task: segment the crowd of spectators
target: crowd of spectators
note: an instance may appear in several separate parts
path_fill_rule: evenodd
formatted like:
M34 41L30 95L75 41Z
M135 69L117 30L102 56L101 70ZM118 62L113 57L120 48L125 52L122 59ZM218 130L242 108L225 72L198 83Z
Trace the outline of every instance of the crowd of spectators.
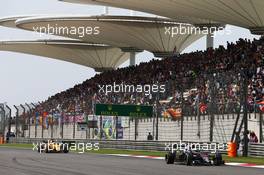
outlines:
M105 72L98 74L92 78L63 92L57 94L51 97L46 101L39 105L36 109L49 112L53 110L69 112L76 111L82 113L93 114L93 104L98 103L133 104L155 104L159 101L169 99L167 103L162 104L163 108L183 105L183 111L187 114L194 114L198 112L207 112L211 109L217 112L236 112L241 109L241 105L243 100L244 86L242 85L247 85L248 99L248 106L251 111L256 111L260 109L256 106L259 102L263 101L264 89L263 85L264 81L264 39L250 41L246 39L241 39L235 43L228 43L226 48L222 46L215 49L210 48L205 51L198 51L160 60L152 60L147 63L142 63L138 65ZM107 95L100 93L98 85L102 85L113 84L114 82L117 84L142 85L149 84L166 84L166 92L162 94L158 93L147 96L143 93L111 93ZM181 104L182 100L185 103Z

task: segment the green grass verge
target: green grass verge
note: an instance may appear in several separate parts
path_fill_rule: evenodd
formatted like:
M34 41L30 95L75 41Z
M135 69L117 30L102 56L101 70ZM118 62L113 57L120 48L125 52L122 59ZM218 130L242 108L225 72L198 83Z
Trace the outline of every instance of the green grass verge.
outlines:
M248 157L241 157L241 156L233 158L227 156L223 156L223 158L226 162L230 162L243 163L248 163L260 165L264 165L264 158L260 158Z
M19 148L32 149L33 147L33 145L31 144L0 144L0 148L3 147L15 148Z
M100 154L127 154L138 155L153 156L157 156L164 157L165 153L163 152L148 151L144 151L136 150L138 151L132 150L123 150L105 149L101 149L97 151L93 150L94 151L87 151L87 153ZM223 159L227 162L246 163L248 163L260 165L264 165L264 158L243 157L241 157L231 158L225 155L224 154ZM0 148L3 147L17 148L32 149L34 145L30 144L2 144L1 146L0 144Z

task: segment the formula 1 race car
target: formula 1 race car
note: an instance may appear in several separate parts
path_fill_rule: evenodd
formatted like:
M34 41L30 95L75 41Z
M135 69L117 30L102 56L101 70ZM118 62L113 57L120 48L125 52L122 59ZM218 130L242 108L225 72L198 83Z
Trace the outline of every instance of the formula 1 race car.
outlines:
M66 143L60 142L56 142L53 140L47 140L49 141L44 141L38 145L38 152L41 153L43 152L48 153L68 153L69 151L69 145Z
M176 162L184 164L188 166L197 165L209 165L207 166L213 165L217 166L224 165L225 163L220 152L213 153L203 152L187 150L185 151L181 151L177 150L179 151L168 152L165 156L165 160L167 164L173 164Z

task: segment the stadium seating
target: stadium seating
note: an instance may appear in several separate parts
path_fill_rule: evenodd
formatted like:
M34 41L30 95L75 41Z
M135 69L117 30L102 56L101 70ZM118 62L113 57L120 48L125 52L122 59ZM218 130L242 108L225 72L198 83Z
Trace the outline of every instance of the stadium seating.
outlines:
M37 107L37 111L50 112L54 110L68 112L74 111L80 113L93 114L92 104L97 103L136 104L153 104L158 95L160 100L170 98L169 102L161 105L165 108L177 107L181 101L181 92L184 92L184 103L185 107L184 111L184 115L193 114L197 112L206 113L209 105L212 100L212 93L208 87L215 87L215 94L216 111L222 113L234 112L239 108L241 91L242 86L241 80L245 74L249 81L248 98L249 110L259 110L264 108L259 106L263 100L264 90L263 84L264 80L264 38L252 41L241 39L235 43L227 43L226 49L222 46L216 49L211 48L205 51L198 51L160 60L153 60L147 63L141 63L140 65L123 68L98 74L94 77L66 91L54 95ZM159 84L166 84L166 92L162 94L153 94L151 98L143 93L111 93L107 95L98 92L99 90L98 85L114 84L112 83L120 84L122 83L130 85Z

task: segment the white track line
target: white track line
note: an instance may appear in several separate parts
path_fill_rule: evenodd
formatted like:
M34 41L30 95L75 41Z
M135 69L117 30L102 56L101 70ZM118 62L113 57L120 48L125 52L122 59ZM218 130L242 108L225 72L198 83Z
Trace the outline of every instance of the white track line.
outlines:
M158 160L164 160L164 157L152 156L135 155L123 154L106 154L111 156L126 157L141 158L149 159ZM260 168L264 169L264 165L259 165L244 163L225 163L225 165L232 166L246 167L253 168Z

